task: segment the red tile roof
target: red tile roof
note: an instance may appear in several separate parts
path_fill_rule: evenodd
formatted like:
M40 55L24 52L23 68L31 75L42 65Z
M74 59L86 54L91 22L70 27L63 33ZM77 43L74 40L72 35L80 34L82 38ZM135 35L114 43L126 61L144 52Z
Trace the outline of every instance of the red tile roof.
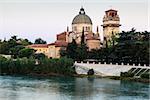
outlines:
M86 40L100 40L99 36L96 34L92 33L88 33L86 36Z
M55 45L57 47L65 47L69 44L65 41L57 41L59 40L55 41L54 43L47 44L50 45Z
M65 41L56 41L55 44L56 47L65 47L69 44Z
M55 43L49 43L51 44L47 44L50 45L55 45Z
M66 36L67 32L61 32L63 33L57 34L57 36L65 34Z
M36 48L42 48L40 47L45 48L49 47L48 46L48 44L31 44L33 45L29 45L26 47L33 48L33 47Z

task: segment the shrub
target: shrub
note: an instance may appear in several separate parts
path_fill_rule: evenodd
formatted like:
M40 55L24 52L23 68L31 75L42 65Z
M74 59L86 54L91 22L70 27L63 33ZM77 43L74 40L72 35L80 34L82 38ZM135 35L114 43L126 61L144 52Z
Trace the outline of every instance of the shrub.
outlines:
M149 79L150 78L150 74L146 73L144 74L143 75L142 73L141 78Z
M0 74L5 74L3 73L10 74L26 74L24 75L32 73L42 74L46 74L53 73L62 74L71 75L75 73L75 71L72 66L73 66L73 62L74 63L72 59L68 58L53 59L49 59L47 58L41 59L39 60L40 64L36 65L35 63L35 59L31 57L29 58L23 58L13 59L9 59L9 60L2 57L0 57Z
M94 70L93 69L89 69L87 73L89 75L94 75Z

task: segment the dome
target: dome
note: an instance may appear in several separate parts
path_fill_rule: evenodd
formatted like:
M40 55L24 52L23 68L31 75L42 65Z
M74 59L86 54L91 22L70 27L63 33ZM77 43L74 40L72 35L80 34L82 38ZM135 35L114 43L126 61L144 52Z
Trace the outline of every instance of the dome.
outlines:
M85 12L83 8L81 8L79 14L76 16L75 17L72 22L72 24L92 24L92 22L89 16L85 14Z

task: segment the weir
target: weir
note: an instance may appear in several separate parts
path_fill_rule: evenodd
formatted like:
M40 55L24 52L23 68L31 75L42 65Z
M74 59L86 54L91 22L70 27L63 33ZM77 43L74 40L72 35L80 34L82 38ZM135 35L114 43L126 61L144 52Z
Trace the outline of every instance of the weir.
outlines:
M144 66L143 64L143 66L139 64L136 66L135 64L131 65L122 63L121 64L115 63L117 64L111 64L113 63L107 64L105 61L103 64L100 62L92 62L92 63L88 61L86 62L82 62L84 61L79 62L75 61L74 66L77 73L78 74L87 74L90 69L93 69L95 73L94 73L95 75L106 76L120 76L120 73L123 72L128 72L128 71L134 74L134 76L139 77L143 74L148 73L150 72L150 66L145 64Z

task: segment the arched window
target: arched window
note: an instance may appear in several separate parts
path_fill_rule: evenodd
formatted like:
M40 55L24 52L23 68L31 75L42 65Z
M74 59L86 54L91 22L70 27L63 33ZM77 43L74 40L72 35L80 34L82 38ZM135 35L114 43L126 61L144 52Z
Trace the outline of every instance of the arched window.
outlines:
M114 17L114 13L112 13L112 17Z
M90 27L88 27L88 31L90 31Z
M74 27L74 31L77 31L77 27L75 25Z
M86 31L88 31L88 27L86 27Z

